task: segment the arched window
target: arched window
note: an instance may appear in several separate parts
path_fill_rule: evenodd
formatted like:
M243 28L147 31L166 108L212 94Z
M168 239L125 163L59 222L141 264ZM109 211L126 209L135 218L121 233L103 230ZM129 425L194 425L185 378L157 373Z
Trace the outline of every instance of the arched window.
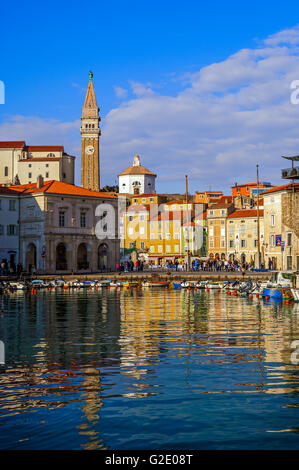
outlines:
M4 169L4 176L8 176L8 168L7 165Z
M54 153L50 153L46 156L49 158L51 158L55 157L55 154Z

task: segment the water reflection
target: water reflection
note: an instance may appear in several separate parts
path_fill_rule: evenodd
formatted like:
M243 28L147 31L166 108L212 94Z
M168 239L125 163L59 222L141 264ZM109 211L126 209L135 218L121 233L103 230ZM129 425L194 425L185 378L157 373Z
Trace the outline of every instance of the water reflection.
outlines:
M291 341L299 339L298 306L264 302L258 299L237 298L221 292L158 290L146 290L93 292L89 290L53 292L41 292L36 295L12 295L1 299L4 312L0 317L0 338L5 342L7 369L0 377L0 422L6 430L0 438L0 448L82 448L86 449L129 448L136 446L136 428L144 436L140 441L141 448L154 448L155 429L167 427L162 419L165 402L173 411L174 422L188 401L189 413L185 415L184 426L192 419L193 433L198 429L199 418L195 407L214 397L214 407L218 396L238 397L238 407L242 407L246 399L244 395L257 396L252 412L263 418L263 407L272 407L266 397L278 396L276 420L265 422L261 432L269 439L277 430L286 429L293 435L298 435L297 426L286 412L298 407L298 367L291 363ZM171 426L158 438L173 444L179 441ZM191 448L195 438L190 428L181 439L187 443L185 448ZM209 437L214 443L218 432L218 427ZM234 439L238 440L239 429L235 423ZM219 416L214 413L215 427L219 425ZM231 403L231 418L237 410ZM206 439L196 437L197 446ZM124 422L124 411L131 417ZM225 430L220 441L225 442ZM281 427L287 420L290 425Z

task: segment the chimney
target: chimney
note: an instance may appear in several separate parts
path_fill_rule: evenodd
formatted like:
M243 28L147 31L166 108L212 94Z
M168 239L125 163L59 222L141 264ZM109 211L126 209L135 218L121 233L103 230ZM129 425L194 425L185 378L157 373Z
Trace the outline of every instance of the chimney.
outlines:
M43 175L39 175L37 178L37 188L41 188L44 184L44 180L42 176Z
M135 155L134 158L133 162L133 166L140 166L140 159L139 155Z

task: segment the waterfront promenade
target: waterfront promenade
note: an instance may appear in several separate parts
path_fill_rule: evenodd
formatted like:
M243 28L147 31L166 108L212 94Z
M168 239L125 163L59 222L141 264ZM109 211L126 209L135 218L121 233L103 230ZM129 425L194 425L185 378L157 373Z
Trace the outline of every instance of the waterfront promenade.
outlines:
M271 276L271 271L258 272L252 271L240 272L242 271L232 271L228 272L224 271L180 271L152 270L144 270L146 271L120 272L71 273L63 274L59 273L55 274L40 274L38 273L33 276L24 272L21 279L34 279L53 280L59 278L66 281L74 279L83 280L102 280L106 279L115 280L137 280L150 279L154 277L158 277L162 280L180 281L185 280L204 280L223 281L235 279L241 280L246 279L256 280L263 279L269 279ZM0 276L0 280L11 280L16 278L10 275L11 276Z

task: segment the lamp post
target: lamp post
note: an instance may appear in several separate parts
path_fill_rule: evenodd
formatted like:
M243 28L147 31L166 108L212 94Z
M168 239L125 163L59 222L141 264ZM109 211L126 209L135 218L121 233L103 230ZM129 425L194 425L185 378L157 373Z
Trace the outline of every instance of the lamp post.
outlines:
M257 239L258 257L258 268L262 267L261 266L260 246L260 233L259 214L259 165L256 165L257 169Z

